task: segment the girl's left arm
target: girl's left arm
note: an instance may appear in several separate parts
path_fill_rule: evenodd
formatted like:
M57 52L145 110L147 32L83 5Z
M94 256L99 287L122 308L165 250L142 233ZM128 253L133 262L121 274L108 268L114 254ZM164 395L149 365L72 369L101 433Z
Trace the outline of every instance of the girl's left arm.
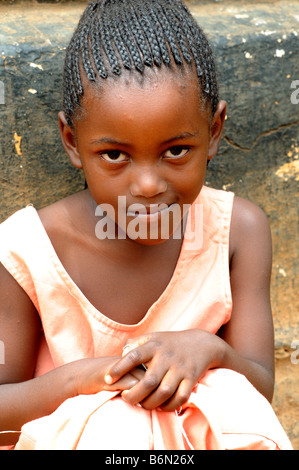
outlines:
M230 243L231 248L230 267L230 275L233 305L232 315L230 321L220 329L219 335L228 346L226 352L224 366L241 373L271 402L274 386L274 334L270 298L270 285L272 265L272 245L270 227L266 216L262 210L247 200L236 197L234 204L232 216Z
M272 247L270 229L265 213L253 204L240 198L235 198L232 216L230 242L230 260L233 307L230 321L220 329L217 335L198 329L175 332L157 332L128 340L132 350L108 371L106 378L107 383L112 383L140 363L147 363L148 369L142 380L128 392L124 392L124 397L132 404L140 403L147 409L160 407L167 411L172 411L187 401L194 386L208 369L224 368L233 370L242 374L271 402L274 383L274 348L273 327L270 300L270 283L272 259Z

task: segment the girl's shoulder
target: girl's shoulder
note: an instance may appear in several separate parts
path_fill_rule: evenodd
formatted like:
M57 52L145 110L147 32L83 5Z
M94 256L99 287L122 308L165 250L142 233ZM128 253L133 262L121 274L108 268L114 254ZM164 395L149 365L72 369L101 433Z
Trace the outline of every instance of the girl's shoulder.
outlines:
M232 192L204 186L199 196L199 201L204 203L208 202L208 213L216 213L216 217L211 219L211 223L215 223L219 224L219 212L221 215L221 223L225 220L228 224L229 230L229 241L230 261L235 254L245 250L252 244L258 246L267 247L267 250L271 249L271 239L270 226L267 215L258 205L246 199L237 196ZM220 226L219 231L224 227Z
M236 196L235 195L233 204L232 215L232 227L236 231L250 231L250 232L263 229L262 230L269 226L268 218L266 214L259 206L252 202L246 199Z
M90 222L86 205L86 199L85 192L82 191L58 201L38 211L39 217L47 234L50 239L53 246L60 259L63 260L64 258L70 250L75 251L77 246L80 245L81 241L87 238L89 229L91 233Z
M86 216L86 201L85 192L83 191L67 197L58 201L39 210L38 209L38 214L47 232L56 233L54 232L67 234L79 228L79 226L83 227L87 226L82 223L86 220L82 217Z
M267 216L261 208L249 200L236 196L235 196L232 210L230 236L230 257L239 252L255 245L257 250L271 250L272 246L271 241L271 235L270 224Z

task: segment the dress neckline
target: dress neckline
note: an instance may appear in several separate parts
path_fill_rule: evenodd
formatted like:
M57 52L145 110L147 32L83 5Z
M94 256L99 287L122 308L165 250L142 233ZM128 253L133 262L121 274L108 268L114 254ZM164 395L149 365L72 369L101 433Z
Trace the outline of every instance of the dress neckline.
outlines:
M67 287L71 293L90 314L98 321L115 330L134 330L148 322L160 304L166 302L167 299L177 283L181 271L180 267L184 257L185 249L185 236L183 239L179 255L173 272L171 278L163 292L158 298L150 307L142 319L138 323L130 324L120 323L108 317L94 306L84 294L72 278L65 268L58 255L44 226L36 209L32 206L27 206L25 210L30 210L34 218L41 237L38 235L39 241L42 241L43 248L48 254L57 274ZM190 214L188 214L186 228L186 232L190 223L189 218Z

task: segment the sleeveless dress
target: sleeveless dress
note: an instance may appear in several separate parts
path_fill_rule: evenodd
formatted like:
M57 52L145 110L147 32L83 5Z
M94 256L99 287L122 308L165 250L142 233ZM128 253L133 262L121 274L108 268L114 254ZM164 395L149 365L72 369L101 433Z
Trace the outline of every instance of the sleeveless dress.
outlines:
M229 270L229 239L231 216L234 197L232 193L204 187L189 211L181 251L172 277L166 288L139 323L134 325L120 324L110 319L92 305L73 281L61 263L34 207L29 206L17 212L0 225L0 261L25 291L32 301L40 315L43 329L43 337L39 351L35 376L41 375L54 368L79 359L101 356L121 355L126 340L152 331L174 331L198 328L216 334L220 327L229 321L232 309ZM157 449L292 449L291 445L270 404L241 374L225 369L215 369L207 372L194 389L189 399L180 412L149 411L137 406L132 406L124 401L118 392L103 391L93 395L83 395L66 400L54 413L24 425L16 449L120 449Z

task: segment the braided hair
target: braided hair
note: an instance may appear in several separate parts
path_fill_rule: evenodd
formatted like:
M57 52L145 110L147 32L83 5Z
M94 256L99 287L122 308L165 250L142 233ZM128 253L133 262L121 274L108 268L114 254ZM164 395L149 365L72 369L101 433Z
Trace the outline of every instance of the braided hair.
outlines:
M204 102L210 103L212 115L215 113L219 99L215 65L211 48L205 35L194 19L182 0L96 0L89 4L84 12L74 33L66 52L64 71L63 108L69 125L73 128L73 118L80 104L80 99L84 94L82 75L83 70L89 82L95 82L99 79L106 79L110 76L120 76L124 70L137 71L144 76L146 68L159 68L163 65L170 67L174 66L181 67L185 64L194 65L197 75Z

